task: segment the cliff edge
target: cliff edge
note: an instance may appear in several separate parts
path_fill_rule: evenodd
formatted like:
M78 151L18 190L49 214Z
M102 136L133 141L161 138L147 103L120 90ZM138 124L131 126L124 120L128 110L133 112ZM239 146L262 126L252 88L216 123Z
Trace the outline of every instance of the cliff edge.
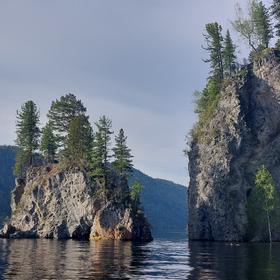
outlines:
M117 178L111 184L111 194L105 200L100 194L101 189L97 183L90 179L84 171L77 170L67 171L62 171L55 165L51 167L33 167L29 169L25 179L20 179L16 180L16 186L12 194L11 202L12 214L10 219L4 226L0 234L1 237L10 238L47 238L66 239L70 238L77 239L91 239L95 240L102 239L134 240L145 241L152 241L150 227L141 209L133 207L131 200L129 199L127 186L120 183Z
M189 239L194 240L239 241L266 241L268 237L266 230L250 233L250 224L248 218L248 199L253 188L256 171L261 165L265 165L271 173L274 179L279 194L280 188L280 52L275 50L268 50L251 64L245 66L233 79L226 81L222 90L214 113L211 119L202 129L199 136L191 140L189 153L189 168L190 180L188 194L189 192ZM280 241L280 225L274 224L272 235L273 241Z

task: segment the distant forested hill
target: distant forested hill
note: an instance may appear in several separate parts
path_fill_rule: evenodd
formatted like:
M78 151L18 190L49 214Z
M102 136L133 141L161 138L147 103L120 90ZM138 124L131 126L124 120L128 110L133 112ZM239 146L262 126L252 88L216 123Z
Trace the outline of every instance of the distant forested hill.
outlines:
M13 167L15 163L16 147L12 146L0 146L0 224L6 216L10 214L10 192L14 185Z
M169 234L173 232L179 232L184 233L186 229L187 215L186 189L185 187L166 180L152 178L135 169L130 179L130 183L133 183L136 179L140 181L144 187L141 200L147 216L152 226L153 235L155 236ZM0 224L6 216L10 214L10 195L11 191L14 186L14 178L12 170L15 162L16 147L10 146L0 146Z
M134 169L132 178L130 178L130 184L135 180L139 180L142 184L144 186L141 200L146 214L152 226L152 231L154 236L160 236L169 235L172 233L185 233L187 224L187 188L181 185L173 183L173 182L161 179L156 179L148 176L138 170Z

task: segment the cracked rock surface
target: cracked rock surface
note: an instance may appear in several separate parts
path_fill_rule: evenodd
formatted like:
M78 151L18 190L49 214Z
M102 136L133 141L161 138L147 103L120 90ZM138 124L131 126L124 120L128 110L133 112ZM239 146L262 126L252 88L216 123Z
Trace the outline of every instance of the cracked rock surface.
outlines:
M248 197L254 184L254 180L257 169L264 164L272 174L278 190L280 191L280 55L278 51L273 50L245 68L244 74L240 75L229 81L222 91L216 110L211 120L203 129L200 137L190 141L189 160L189 168L190 180L188 194L189 204L189 237L193 240L238 241L248 241L248 221L246 205ZM273 240L280 241L280 228L273 232ZM261 234L254 236L254 241L261 240Z

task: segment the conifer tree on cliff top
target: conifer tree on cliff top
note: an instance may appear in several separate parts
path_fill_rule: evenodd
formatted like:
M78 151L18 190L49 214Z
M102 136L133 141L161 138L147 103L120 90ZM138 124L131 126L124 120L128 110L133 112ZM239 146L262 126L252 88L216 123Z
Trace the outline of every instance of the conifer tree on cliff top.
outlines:
M229 30L227 30L226 35L224 42L224 48L223 55L224 67L225 73L226 73L230 76L232 75L234 68L235 61L236 57L235 52L236 48L234 44L233 43Z
M52 125L59 144L63 148L65 145L64 141L66 137L69 130L70 123L72 119L78 116L85 116L86 109L81 101L77 99L75 95L69 93L68 95L62 96L58 99L52 102L51 107L47 115L51 124Z
M127 139L127 138L124 134L124 130L120 129L119 133L115 138L115 146L113 149L114 154L113 155L115 159L112 164L122 177L127 177L128 173L132 172L132 166L133 168L132 160L131 149L128 148L126 143Z
M252 2L251 0L252 10L252 18L255 28L256 35L258 39L259 45L263 48L268 48L269 44L270 41L273 36L272 33L272 29L270 20L270 16L268 10L265 6L262 1L253 0Z
M89 157L91 150L93 138L92 128L89 122L88 117L82 115L73 118L70 122L69 126L69 130L65 142L65 149L62 154L62 165L68 168L77 167L84 168L88 166Z
M33 156L35 152L39 145L39 141L40 131L38 126L39 120L39 112L36 105L33 101L28 101L23 104L20 111L17 111L16 132L17 136L16 143L19 149L16 160L15 170L14 171L16 175L22 176L24 171L23 168L25 165L27 167L33 165Z
M209 54L209 58L203 61L209 63L210 63L211 73L214 78L220 83L223 79L224 74L223 59L222 55L223 51L223 47L222 43L223 39L221 32L222 31L222 27L216 22L214 23L208 23L205 28L206 34L203 34L203 35L205 39L206 46L202 46Z
M53 132L53 130L52 126L50 122L48 122L42 130L42 134L40 146L40 150L42 153L47 164L48 163L52 163L54 162L57 148L56 138Z
M111 134L114 132L110 129L112 128L112 123L110 119L103 115L99 120L99 121L95 123L97 130L94 135L93 146L91 154L91 161L90 165L91 169L91 176L95 178L103 187L103 190L105 193L107 186L108 188L110 171L109 164L109 160L111 157L109 148L111 144Z

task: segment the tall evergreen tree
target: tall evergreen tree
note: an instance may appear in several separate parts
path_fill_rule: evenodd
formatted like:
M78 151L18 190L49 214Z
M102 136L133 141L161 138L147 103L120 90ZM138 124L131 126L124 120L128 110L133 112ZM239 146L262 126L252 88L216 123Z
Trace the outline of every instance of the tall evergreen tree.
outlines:
M91 156L91 175L97 179L103 187L104 192L108 186L109 180L109 159L111 156L109 151L111 142L111 134L114 132L110 129L112 128L112 123L110 119L103 115L95 124L97 128L97 131L94 136L93 146Z
M92 128L89 122L88 117L84 116L77 116L70 121L69 128L65 143L65 149L62 154L63 158L63 165L68 168L77 167L83 168L88 166L92 144L93 138Z
M225 73L229 74L231 76L233 71L236 57L235 52L236 48L234 44L233 43L229 30L227 30L226 35L224 42L224 48L223 55L224 67Z
M252 16L252 20L254 24L256 36L257 36L259 44L260 47L264 48L268 48L270 40L273 37L271 24L270 20L270 16L268 10L265 6L262 1L252 0L251 2Z
M216 22L214 23L208 23L205 28L206 32L204 35L206 45L207 46L203 47L209 54L209 59L204 60L205 62L210 63L211 71L212 74L218 82L222 82L224 74L223 63L222 55L223 51L223 47L222 43L223 39L221 32L222 31L222 27Z
M271 6L271 12L276 22L274 28L275 26L276 34L279 38L280 36L280 0L273 0L273 2Z
M128 148L126 143L127 139L127 138L124 134L124 130L120 129L119 133L115 138L115 146L113 149L114 154L113 155L115 159L113 162L113 165L122 177L127 177L128 173L132 172L132 166L133 168L132 160L131 149Z
M33 164L33 155L35 151L39 145L39 141L40 131L38 126L39 120L39 112L36 105L33 101L28 101L22 105L21 110L17 112L16 132L17 136L16 143L19 148L19 152L16 160L16 165L17 167L15 171L17 173L17 171L22 170L22 166L29 166ZM22 175L24 174L16 174L18 175Z
M75 95L69 93L68 95L62 96L58 99L52 102L51 107L47 115L52 125L60 146L62 147L66 146L64 142L66 137L69 130L70 123L72 119L78 116L85 116L86 109L81 101L77 99Z
M48 122L44 128L42 130L42 134L40 146L40 150L42 153L47 164L48 163L52 163L54 162L57 148L56 138L53 132L53 130L52 126L50 122Z

